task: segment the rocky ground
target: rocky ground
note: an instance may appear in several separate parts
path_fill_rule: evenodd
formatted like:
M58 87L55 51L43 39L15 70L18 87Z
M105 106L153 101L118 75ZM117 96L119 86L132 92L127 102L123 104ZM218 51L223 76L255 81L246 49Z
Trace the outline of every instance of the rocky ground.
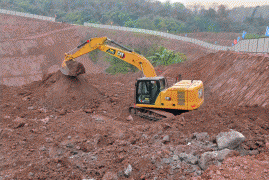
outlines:
M269 102L267 89L269 85L269 62L268 57L226 52L209 53L202 50L194 49L193 54L197 53L196 57L191 58L191 50L186 47L190 60L184 63L166 67L156 67L157 74L167 77L171 86L176 76L181 73L183 79L200 79L204 82L205 94L205 103L197 110L182 113L178 112L174 119L157 121L151 121L137 117L129 118L128 107L133 105L135 80L143 75L140 72L114 76L101 72L84 74L76 78L69 78L56 71L43 75L41 80L19 86L0 85L1 94L0 149L0 179L93 179L97 180L128 179L239 179L269 179L268 151L269 147ZM180 42L164 40L161 42L174 49L176 44L184 43Z

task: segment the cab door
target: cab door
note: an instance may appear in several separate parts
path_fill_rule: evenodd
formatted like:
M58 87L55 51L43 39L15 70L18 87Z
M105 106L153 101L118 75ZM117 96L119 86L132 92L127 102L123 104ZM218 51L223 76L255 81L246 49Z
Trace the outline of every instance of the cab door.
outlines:
M160 85L159 81L155 80L147 80L143 81L139 81L137 82L136 91L136 103L139 104L155 104L156 98L157 98L159 93L160 93Z

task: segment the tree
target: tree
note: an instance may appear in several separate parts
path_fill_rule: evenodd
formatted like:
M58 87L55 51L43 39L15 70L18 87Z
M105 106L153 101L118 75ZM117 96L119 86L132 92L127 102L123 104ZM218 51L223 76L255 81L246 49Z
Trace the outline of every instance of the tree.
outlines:
M54 8L54 2L53 4L52 0L46 0L44 1L43 2L43 9L47 14L51 14L49 13L52 12Z
M185 6L181 3L175 2L177 3L173 3L172 6L172 17L178 20L185 21L186 21L187 17L187 14L184 12L186 12L185 10Z
M221 31L223 31L230 32L231 30L231 24L232 22L229 16L227 15L229 15L229 11L227 9L226 11L226 6L222 5L221 4L218 8L217 14L218 18L217 16L217 22L218 20Z
M106 18L108 18L110 22L114 22L112 23L120 26L124 26L127 21L131 20L131 19L128 13L126 13L119 11L114 12L110 13L110 12L106 14Z

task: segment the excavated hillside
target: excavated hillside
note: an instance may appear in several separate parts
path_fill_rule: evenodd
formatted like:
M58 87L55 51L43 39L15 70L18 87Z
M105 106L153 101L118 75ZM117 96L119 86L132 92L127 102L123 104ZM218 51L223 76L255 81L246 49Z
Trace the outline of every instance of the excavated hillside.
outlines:
M146 51L153 46L160 45L164 46L177 52L181 52L186 54L189 60L206 54L208 50L193 44L177 41L149 35L138 34L134 34L130 32L118 31L107 31L106 29L102 29L79 26L75 26L63 23L50 22L34 19L1 14L0 31L3 36L0 37L0 57L1 69L0 73L1 83L6 85L17 86L23 85L34 81L41 80L43 76L49 73L56 72L59 68L64 58L64 54L74 49L88 38L93 37L101 37L105 36L122 44L133 48L137 48ZM77 58L76 60L84 64L87 73L98 73L103 72L110 65L104 61L106 57L103 53L98 53L98 63L93 63L87 54Z
M80 43L78 37L85 37L89 32L97 36L102 35L113 36L115 41L125 44L123 36L127 40L126 44L149 44L154 41L151 36L141 40L139 35L135 38L126 33L112 33L86 28L71 26L58 30L54 30L21 39L17 45L15 39L10 42L4 41L0 43L2 56L1 63L5 65L1 70L8 71L10 76L5 76L11 83L15 74L22 82L26 74L30 75L35 72L28 69L33 61L30 57L41 57L44 69L42 76L36 81L31 80L22 86L14 86L0 85L1 96L0 101L1 106L0 123L0 179L94 179L98 180L121 179L233 179L239 177L243 179L268 179L269 135L268 82L268 57L228 52L221 52L211 53L187 43L184 48L192 58L184 63L163 67L156 67L157 74L167 76L170 87L175 79L180 73L183 79L200 79L204 82L205 96L205 102L199 109L183 113L170 120L152 121L135 116L130 118L128 110L129 106L133 105L135 79L144 75L140 72L113 76L102 72L105 66L88 62L88 58L84 57L86 62L85 66L94 70L75 78L71 78L64 75L56 68L50 73L49 68L54 65L60 66L63 53ZM226 154L220 154L219 160L215 161L209 157L205 164L204 153L219 152L217 138L221 132L227 132L231 129L241 133L245 138L237 148L225 149ZM179 46L184 46L184 42L164 39L159 42L180 51ZM35 27L36 21L25 18L24 21L31 21L31 25ZM37 73L43 68L36 68Z
M164 75L174 77L180 72L182 75L183 79L201 79L205 85L205 86L209 88L211 93L217 95L222 104L226 106L240 106L249 105L251 106L256 105L264 107L269 105L269 91L268 93L269 85L269 57L246 54L242 54L220 51L216 53L211 53L205 56L201 57L190 63L186 62L181 67L169 68L164 72Z

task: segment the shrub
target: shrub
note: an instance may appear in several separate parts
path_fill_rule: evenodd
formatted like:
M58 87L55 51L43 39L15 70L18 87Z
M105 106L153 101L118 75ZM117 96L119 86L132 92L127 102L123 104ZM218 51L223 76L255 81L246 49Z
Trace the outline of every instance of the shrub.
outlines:
M246 34L244 38L245 39L256 39L260 38L260 36L256 34Z
M186 56L182 53L176 53L173 51L169 50L162 46L161 46L157 52L152 56L148 57L148 58L154 66L163 65L167 66L167 65L179 63L187 60Z
M109 67L105 70L106 72L114 75L120 73L125 74L131 71L131 72L135 72L137 69L136 67L118 58L113 56L113 57L110 56L107 60L109 63L110 61L110 67Z

